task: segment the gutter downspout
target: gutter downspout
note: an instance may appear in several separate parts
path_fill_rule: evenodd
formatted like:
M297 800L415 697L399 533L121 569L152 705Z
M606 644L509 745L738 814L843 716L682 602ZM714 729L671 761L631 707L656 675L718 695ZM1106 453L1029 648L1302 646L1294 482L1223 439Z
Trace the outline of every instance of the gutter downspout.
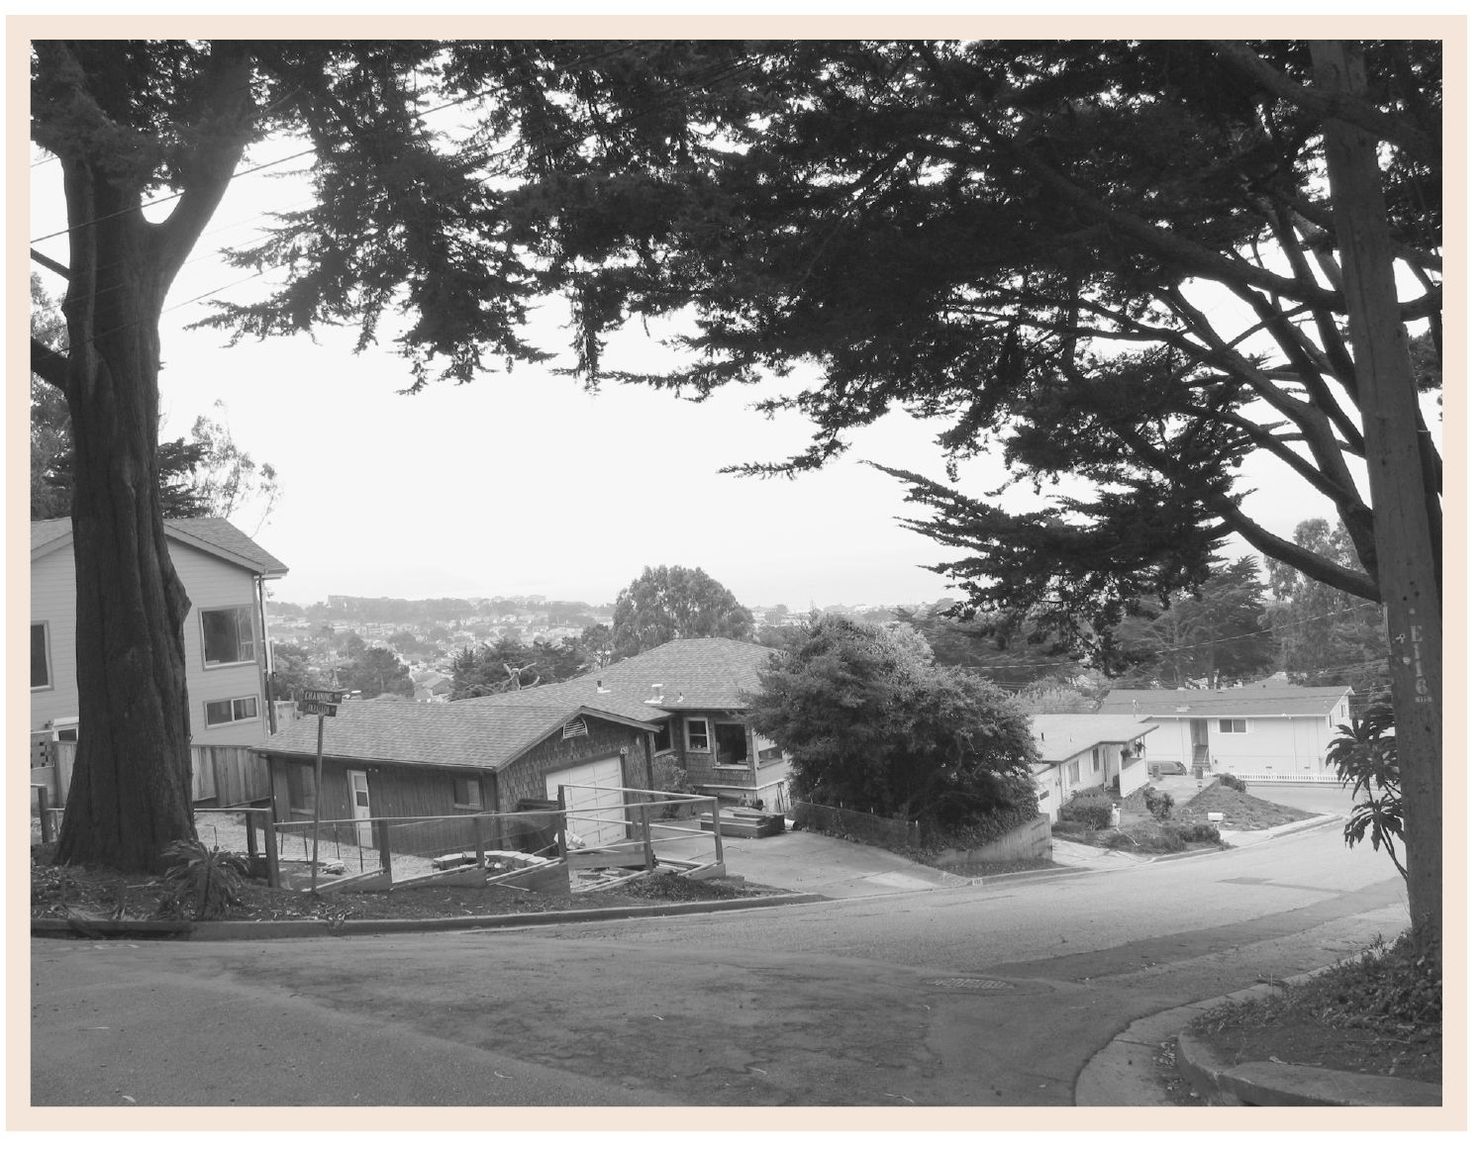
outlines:
M265 592L263 575L254 575L260 632L263 639L263 689L267 705L268 721L270 736L277 733L276 705L272 689L273 673L272 646L266 627Z

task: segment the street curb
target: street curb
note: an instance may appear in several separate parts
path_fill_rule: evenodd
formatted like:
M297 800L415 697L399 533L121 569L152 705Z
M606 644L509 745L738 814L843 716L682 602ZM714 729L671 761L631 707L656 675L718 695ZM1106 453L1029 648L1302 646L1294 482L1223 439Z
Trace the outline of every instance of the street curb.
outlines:
M245 921L179 922L72 919L31 919L32 937L87 937L103 939L188 940L206 941L339 936L505 928L563 923L696 914L832 901L822 894L787 894L698 902L660 903L650 906L605 907L589 909L430 919L344 920L336 924L322 919L291 919L276 921Z
M1195 1091L1212 1104L1235 1106L1362 1106L1409 1107L1442 1106L1442 1087L1409 1079L1274 1062L1244 1062L1233 1065L1223 1063L1209 1046L1187 1032L1181 1032L1176 1041L1176 1065Z
M1434 1107L1442 1105L1441 1087L1430 1083L1273 1062L1248 1062L1233 1066L1226 1065L1188 1028L1198 1016L1220 1005L1251 1000L1280 992L1282 985L1298 985L1352 959L1346 959L1284 979L1282 983L1262 983L1205 1000L1174 1007L1136 1020L1088 1060L1074 1084L1075 1106L1160 1105L1159 1089L1144 1079L1150 1075L1134 1062L1132 1046L1147 1054L1174 1036L1176 1067L1191 1089L1213 1106L1375 1106Z

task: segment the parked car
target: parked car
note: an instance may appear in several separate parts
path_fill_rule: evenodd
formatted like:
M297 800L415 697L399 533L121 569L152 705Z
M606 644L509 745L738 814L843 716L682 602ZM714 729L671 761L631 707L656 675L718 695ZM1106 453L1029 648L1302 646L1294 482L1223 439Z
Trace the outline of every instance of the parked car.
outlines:
M1188 773L1186 765L1178 760L1148 760L1148 771L1151 778L1170 775L1184 775Z

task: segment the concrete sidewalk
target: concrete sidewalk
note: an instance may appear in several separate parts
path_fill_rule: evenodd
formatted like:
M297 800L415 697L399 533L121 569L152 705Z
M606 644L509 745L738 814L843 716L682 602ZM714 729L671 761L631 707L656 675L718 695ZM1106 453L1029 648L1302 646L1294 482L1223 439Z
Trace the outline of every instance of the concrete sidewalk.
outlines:
M826 896L832 899L849 899L969 885L972 880L913 862L890 851L805 830L794 830L770 837L753 839L726 839L724 848L727 874L776 888Z

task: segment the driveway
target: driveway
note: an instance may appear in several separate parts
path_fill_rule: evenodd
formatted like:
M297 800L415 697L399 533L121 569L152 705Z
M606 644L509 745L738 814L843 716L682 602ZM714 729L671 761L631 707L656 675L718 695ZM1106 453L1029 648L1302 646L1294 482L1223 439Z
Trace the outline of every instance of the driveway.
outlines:
M724 838L725 863L728 875L801 893L817 893L833 898L858 898L967 885L970 880L932 868L919 865L886 850L809 831L795 830L764 838Z

